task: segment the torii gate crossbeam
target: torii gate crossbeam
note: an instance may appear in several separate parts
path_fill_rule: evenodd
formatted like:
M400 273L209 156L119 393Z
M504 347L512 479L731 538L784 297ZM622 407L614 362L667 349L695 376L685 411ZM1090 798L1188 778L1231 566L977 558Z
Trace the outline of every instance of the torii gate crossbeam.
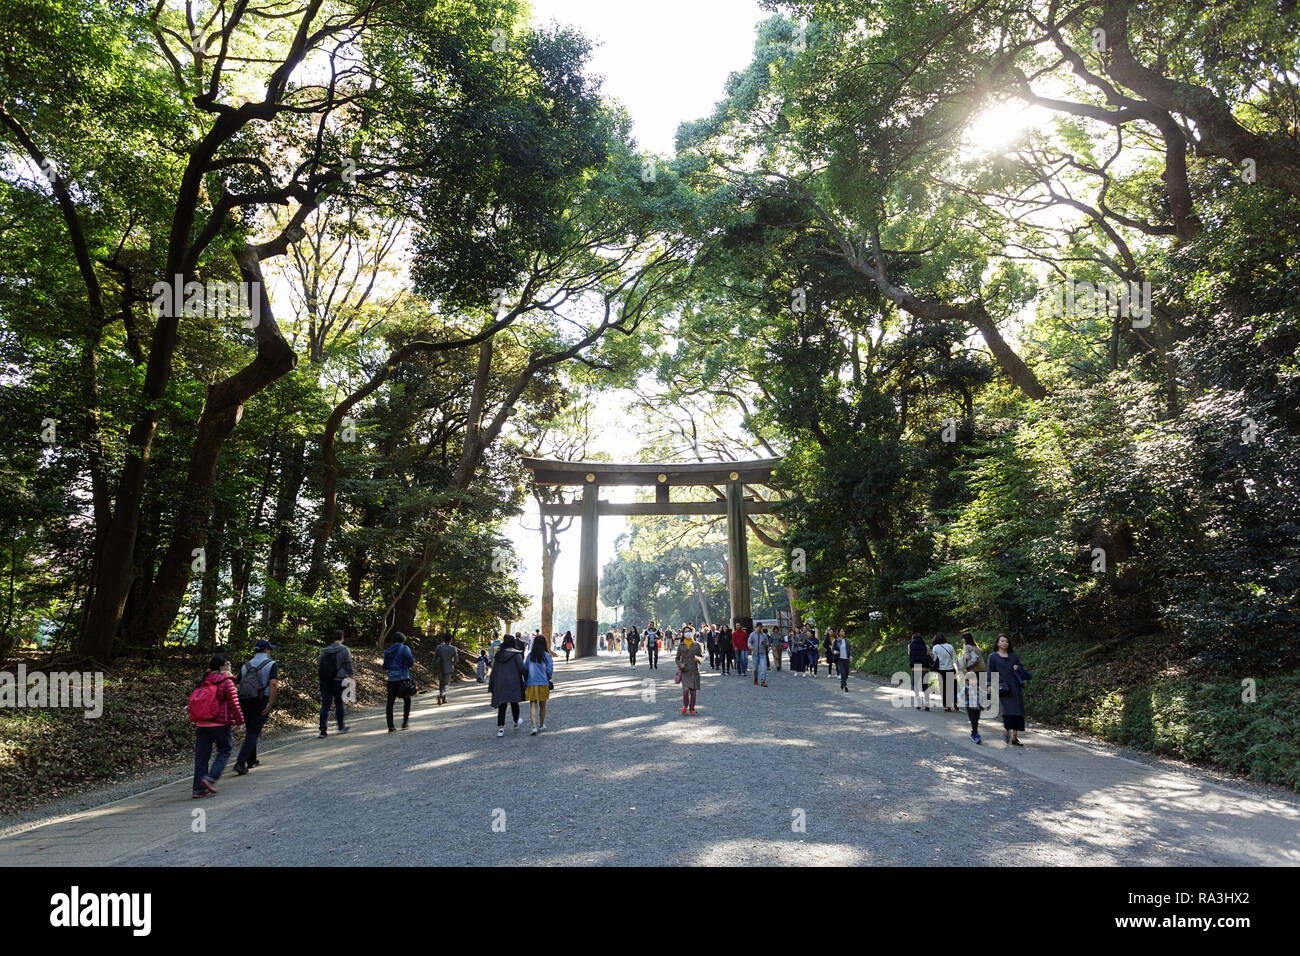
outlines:
M728 535L728 584L732 622L738 621L749 630L753 625L745 519L748 514L770 513L769 502L743 498L744 485L770 484L772 471L783 459L775 458L744 462L647 463L568 462L528 458L523 461L533 476L534 484L582 485L583 493L579 503L542 505L543 516L560 514L582 516L577 611L576 657L595 656L597 647L598 525L600 515L726 515ZM656 501L621 504L598 500L600 485L655 486ZM711 502L672 502L669 495L672 486L720 485L726 485L726 498Z

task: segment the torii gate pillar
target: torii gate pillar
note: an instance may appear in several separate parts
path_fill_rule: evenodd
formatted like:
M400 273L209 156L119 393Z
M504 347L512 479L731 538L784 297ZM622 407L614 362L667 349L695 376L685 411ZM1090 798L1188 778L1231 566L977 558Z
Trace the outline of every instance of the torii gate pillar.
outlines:
M598 501L599 487L590 473L583 487L580 537L581 543L577 600L576 658L597 656L598 532Z
M726 485L728 552L728 583L731 611L730 625L734 627L738 621L748 632L753 630L752 609L747 544L746 509L742 482L733 476Z

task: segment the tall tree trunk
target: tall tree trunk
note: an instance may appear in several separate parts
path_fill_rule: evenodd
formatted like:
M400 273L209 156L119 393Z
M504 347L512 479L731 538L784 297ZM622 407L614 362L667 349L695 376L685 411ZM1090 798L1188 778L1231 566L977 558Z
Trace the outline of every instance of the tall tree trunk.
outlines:
M712 626L713 623L708 608L707 603L704 597L698 571L693 562L688 562L688 566L695 594L706 626Z
M267 566L267 577L281 586L287 585L289 574L289 561L293 540L294 518L304 475L305 437L295 434L286 447L281 473L282 479L272 522L276 532L268 557ZM283 618L283 608L266 600L263 612L263 624L273 627L277 626Z
M798 594L795 588L787 586L784 590L786 594L790 605L792 625L796 627L802 626L802 612L798 605Z
M273 436L266 458L266 467L249 526L231 551L232 606L231 611L230 646L241 646L246 643L250 621L249 595L251 575L255 562L256 541L269 491L270 482L276 458L275 451L277 441Z
M230 557L232 600L230 621L229 644L233 646L241 646L247 642L250 621L249 596L249 589L253 560L250 552L251 544L246 540L242 540L232 551Z
M426 572L423 563L405 568L402 579L411 581L406 589L398 598L393 613L393 629L409 636L415 632L415 619L422 595Z
M129 625L136 625L144 618L148 595L153 583L157 551L161 508L155 498L151 500L154 506L144 508L133 566L135 572L132 577L127 600L123 610L124 620L128 625L124 630L128 635L135 629ZM148 650L147 645L133 644L129 645L139 650Z
M549 640L553 634L554 600L554 567L559 551L554 525L544 515L539 522L542 536L542 580L541 603L541 629L544 636Z
M224 556L228 507L223 499L219 497L214 501L212 527L205 570L202 578L197 647L201 651L210 651L217 646L216 640L221 562Z
M239 422L245 402L296 367L297 355L283 338L275 322L256 250L246 247L235 252L243 280L256 291L260 312L255 330L258 343L257 357L236 374L210 386L192 449L184 494L170 545L162 563L150 597L141 637L148 644L161 642L176 617L189 581L194 553L204 546L219 461L224 442Z

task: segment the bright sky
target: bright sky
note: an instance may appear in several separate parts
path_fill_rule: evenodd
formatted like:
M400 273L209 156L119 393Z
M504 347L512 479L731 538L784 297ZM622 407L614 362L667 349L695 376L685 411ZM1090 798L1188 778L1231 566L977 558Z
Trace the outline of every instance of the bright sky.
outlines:
M580 28L594 43L591 72L604 77L604 94L623 103L630 113L639 146L657 153L671 154L678 123L706 116L722 96L727 75L744 68L751 59L755 26L770 14L759 7L757 0L657 0L653 5L617 0L532 0L536 22L554 21ZM598 401L596 451L606 451L615 461L636 461L637 435L626 426L622 399L611 395ZM530 505L524 517L507 528L521 565L517 577L525 594L540 601L540 542L535 505ZM556 600L576 593L579 549L578 522L562 537L562 551L555 572ZM612 555L616 537L627 529L623 518L603 518L600 523L599 560L601 567ZM609 488L600 497L613 501L634 501L635 488ZM562 629L573 624L557 617L555 626Z
M655 0L654 4L621 0L532 0L537 23L553 21L579 28L595 45L590 65L592 72L605 77L605 95L624 103L632 116L639 145L654 152L671 153L678 123L706 116L721 97L727 74L743 69L751 60L755 25L772 14L760 9L757 0Z

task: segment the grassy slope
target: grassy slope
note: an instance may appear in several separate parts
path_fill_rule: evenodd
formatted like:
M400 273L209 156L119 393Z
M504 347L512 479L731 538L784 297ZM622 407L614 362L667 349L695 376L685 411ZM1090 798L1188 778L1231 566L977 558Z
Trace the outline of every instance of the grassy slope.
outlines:
M187 700L204 666L198 660L157 663L121 660L104 677L104 712L98 719L86 719L79 710L0 710L0 808L11 813L94 784L144 770L150 766L192 756L194 731L187 717ZM320 712L315 665L321 646L280 646L274 653L282 668L277 704L263 733L314 724ZM353 657L358 676L358 706L363 709L385 704L385 677L379 650L353 647ZM431 687L431 646L413 648L417 663L413 675L422 694ZM32 672L36 659L15 657L0 664L0 669L14 673L20 660ZM242 739L242 730L235 730L236 748Z
M1081 654L1092 642L1057 641L1019 644L1015 649L1034 676L1024 692L1030 720L1076 729L1112 742L1197 763L1206 763L1269 783L1300 789L1300 670L1255 677L1255 702L1244 702L1242 679L1219 675L1193 676L1183 667L1169 663L1175 658L1160 640L1136 642L1109 649L1085 660ZM885 677L908 669L906 642L882 637L876 645L861 651L855 663L860 670ZM986 654L994 642L992 633L975 632L976 639Z

